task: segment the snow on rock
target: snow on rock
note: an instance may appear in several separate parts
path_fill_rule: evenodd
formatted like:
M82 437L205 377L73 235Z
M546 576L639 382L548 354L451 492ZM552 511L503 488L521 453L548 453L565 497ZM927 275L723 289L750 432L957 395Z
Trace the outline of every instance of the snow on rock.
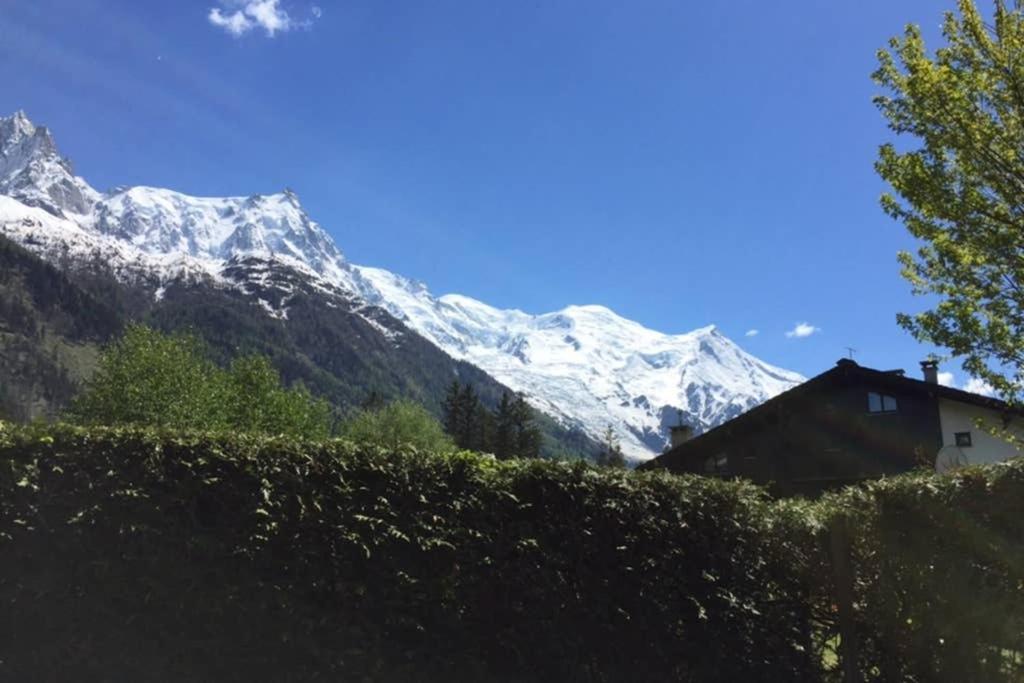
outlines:
M303 274L327 293L354 297L353 271L328 234L305 213L293 191L243 197L195 197L159 187L126 187L101 194L72 172L70 163L61 157L47 128L34 125L21 111L11 117L0 117L0 196L5 200L0 218L4 233L52 261L87 258L104 262L119 276L164 283L181 276L202 277L231 286L234 279L224 276L241 260L262 260L270 268L284 268ZM274 308L274 315L281 316L284 311Z
M244 256L258 256L290 259L307 269L337 279L345 269L343 256L323 229L305 214L294 193L287 190L279 194L221 198L199 198L160 188L132 187L112 192L97 203L92 220L93 227L100 232L129 242L146 252L156 254L177 252L209 260L223 260Z
M18 199L26 205L39 207L60 218L72 214L87 214L99 195L85 181L75 176L69 162L60 157L49 131L44 127L36 127L25 115L21 110L10 117L0 118L0 194L8 195Z
M578 427L598 440L610 424L621 440L625 453L634 460L650 458L662 450L680 409L686 421L699 430L714 426L799 383L803 377L754 359L712 326L681 335L667 335L644 327L601 306L572 306L543 316L498 309L457 293L434 298L425 285L380 269L350 265L328 234L305 213L293 191L244 197L195 197L159 187L127 187L100 194L72 172L71 165L60 157L49 131L19 113L0 119L0 233L60 266L101 262L124 281L145 283L159 301L168 283L181 278L207 281L244 292L276 319L287 320L287 303L298 288L322 294L327 302L353 302L353 309L394 341L401 335L375 319L375 309L384 309L454 357L473 363L516 391L522 391L534 405L569 426Z
M146 253L131 244L90 231L74 221L56 216L41 208L27 205L11 197L0 195L0 233L50 262L62 267L101 264L126 283L148 285L157 288L163 283L179 279L194 281L210 278L215 269L215 264L175 252L154 256Z
M553 313L530 315L518 310L500 310L459 294L434 298L423 285L381 269L360 267L359 271L373 286L366 296L374 298L384 308L455 357L473 363L513 389L524 393L536 407L598 439L610 424L621 439L624 452L633 459L647 459L661 452L667 442L669 427L675 424L682 409L684 420L701 431L733 417L803 381L803 376L766 364L747 353L712 326L675 336L651 330L602 306L571 306Z

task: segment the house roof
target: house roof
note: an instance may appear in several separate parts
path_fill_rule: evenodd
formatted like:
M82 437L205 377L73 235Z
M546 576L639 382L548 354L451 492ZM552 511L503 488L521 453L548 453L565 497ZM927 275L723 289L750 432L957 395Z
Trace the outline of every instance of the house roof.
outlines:
M652 469L667 465L685 456L690 449L697 449L705 439L715 438L725 430L736 428L755 421L779 406L838 379L862 378L870 381L881 389L889 389L903 394L912 393L926 394L941 398L982 407L1002 412L1024 415L1024 411L1013 407L1001 400L922 380L909 378L904 375L902 370L885 371L864 367L849 359L842 359L832 368L724 423L692 439L641 465L637 469Z

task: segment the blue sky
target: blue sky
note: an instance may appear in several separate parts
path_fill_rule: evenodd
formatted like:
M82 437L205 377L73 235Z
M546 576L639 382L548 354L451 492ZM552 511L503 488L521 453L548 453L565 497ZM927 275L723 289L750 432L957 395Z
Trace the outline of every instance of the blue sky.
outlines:
M436 294L459 292L496 305L538 313L577 303L600 303L658 330L680 333L713 322L755 355L809 375L825 370L852 345L864 365L913 371L928 351L896 326L895 313L923 308L899 275L895 253L913 243L877 206L883 185L871 169L877 147L889 134L872 104L875 51L908 22L919 23L934 43L948 0L762 2L588 1L381 2L373 0L180 0L172 3L117 0L6 0L0 22L0 113L23 109L38 123L49 125L79 173L100 189L126 184L158 185L200 195L241 195L292 188L353 262L386 268L425 281ZM787 335L799 322L817 330L807 336Z

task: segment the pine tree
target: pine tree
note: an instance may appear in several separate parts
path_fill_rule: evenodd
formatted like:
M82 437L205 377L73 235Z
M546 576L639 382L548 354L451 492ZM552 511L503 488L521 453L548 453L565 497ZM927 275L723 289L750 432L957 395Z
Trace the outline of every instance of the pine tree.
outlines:
M450 435L459 448L481 452L493 453L499 459L518 457L539 458L542 437L540 430L534 423L534 412L520 393L514 397L505 392L493 413L485 407L474 389L468 384L464 385L456 381L449 388L443 404L443 423L445 431Z
M461 439L463 448L475 451L482 451L485 447L483 407L475 390L467 383L462 388L460 396L460 407L463 417L462 431L457 440Z
M619 468L624 468L626 464L625 458L622 452L619 440L612 426L609 424L604 434L602 441L602 449L596 458L596 462L600 467Z
M488 411L474 391L471 395L471 399L467 400L468 413L470 417L467 449L478 452L493 452L492 446L494 438L494 416Z
M360 404L360 409L364 411L377 411L382 409L388 404L381 392L376 389L372 389L367 396Z
M502 397L494 416L494 430L491 450L498 459L507 459L513 457L516 453L516 428L513 402L507 392L503 392Z
M540 457L541 435L539 428L535 426L533 410L526 401L523 393L518 393L512 406L512 413L514 429L515 447L515 454L522 458L536 458Z
M460 448L464 448L464 439L466 419L464 414L462 398L463 394L461 382L454 380L448 389L442 404L443 418L442 423L445 431L455 442Z
M486 451L488 444L488 414L472 386L455 381L450 386L442 405L444 414L443 421L444 428L459 448L478 451Z

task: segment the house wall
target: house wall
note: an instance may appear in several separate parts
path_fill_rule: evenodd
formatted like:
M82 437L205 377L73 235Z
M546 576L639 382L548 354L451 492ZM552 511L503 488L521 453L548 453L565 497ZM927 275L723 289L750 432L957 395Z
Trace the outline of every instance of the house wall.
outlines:
M934 398L921 393L903 390L897 383L855 375L841 378L804 399L801 405L795 405L786 429L791 447L775 456L784 460L784 468L775 481L780 491L811 492L862 480L903 473L930 461L940 445L939 417ZM868 408L868 392L884 394L896 398L898 410L886 413L871 413Z
M1004 425L1001 413L987 408L939 398L939 409L943 446L956 446L955 434L959 432L967 432L971 434L972 446L960 449L969 464L977 464L997 462L1018 455L1024 454L1022 450L991 434L988 430L993 427L1002 428ZM1024 440L1024 426L1019 417L1015 422L1011 422L1008 426L1009 431ZM983 421L984 427L979 428L976 423L979 419Z
M907 389L902 379L838 372L832 376L775 405L767 405L753 415L738 419L692 442L677 454L664 455L662 465L672 470L746 479L769 486L778 495L815 494L862 480L905 472L923 464L930 465L941 444L938 408L934 395ZM897 398L898 410L888 413L871 413L868 408L868 393L872 391ZM706 462L722 456L727 457L728 465L723 471L708 471Z
M847 361L795 389L651 461L650 467L728 478L739 477L767 486L778 495L817 495L826 490L869 479L898 474L923 467L954 466L959 462L989 463L1024 454L1024 445L1019 449L974 424L979 418L994 426L1003 426L1002 410L944 397L958 393L893 373L861 368ZM871 412L868 396L871 392L895 398L898 409L885 412ZM1010 428L1024 442L1024 415L1016 417ZM955 433L970 432L972 446L956 447Z

